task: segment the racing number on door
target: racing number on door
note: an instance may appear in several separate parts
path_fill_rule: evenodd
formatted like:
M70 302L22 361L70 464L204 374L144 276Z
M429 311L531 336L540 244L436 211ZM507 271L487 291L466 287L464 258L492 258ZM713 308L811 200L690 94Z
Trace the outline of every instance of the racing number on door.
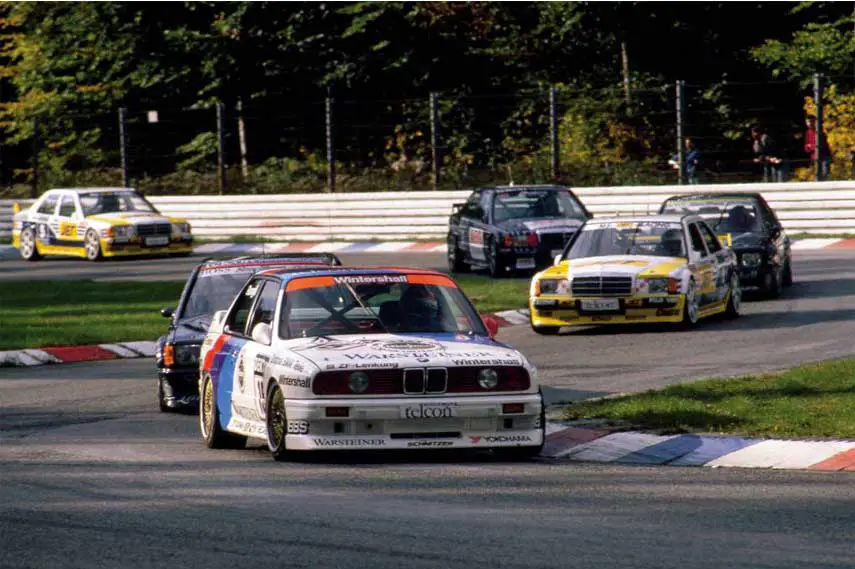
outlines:
M77 233L76 223L64 222L59 223L59 233L61 237L67 237L71 238L76 237Z

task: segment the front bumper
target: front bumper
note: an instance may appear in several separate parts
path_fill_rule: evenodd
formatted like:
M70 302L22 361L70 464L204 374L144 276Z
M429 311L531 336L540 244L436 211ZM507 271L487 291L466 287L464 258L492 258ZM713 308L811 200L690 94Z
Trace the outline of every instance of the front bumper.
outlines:
M159 379L163 393L163 399L166 405L171 408L190 407L198 405L199 399L198 372L198 368L160 368L158 374Z
M499 265L509 270L537 270L545 268L552 265L555 256L563 252L563 247L551 247L546 244L541 244L537 247L500 247L498 251Z
M183 238L177 239L172 237L167 245L161 246L146 246L139 242L139 240L121 242L110 239L101 239L103 257L141 256L186 253L192 253L193 249L193 238Z
M682 321L685 298L684 294L660 295L639 295L614 298L569 297L554 295L545 295L530 298L529 304L531 325L535 327L544 327L613 324L660 323L678 323ZM619 306L618 310L586 311L583 307L583 302L589 300L603 300L618 301Z
M290 434L286 436L287 448L297 450L346 450L367 449L372 450L458 448L483 448L540 446L544 443L543 402L540 394L426 398L288 400L285 405ZM348 407L348 417L328 417L325 410L329 407ZM503 413L503 404L516 403L523 405L523 413Z

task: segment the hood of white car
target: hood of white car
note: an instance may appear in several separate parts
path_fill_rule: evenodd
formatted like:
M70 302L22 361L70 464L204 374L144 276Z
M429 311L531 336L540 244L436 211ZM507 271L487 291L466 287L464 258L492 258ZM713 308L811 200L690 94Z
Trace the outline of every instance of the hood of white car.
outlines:
M568 277L620 276L635 276L641 273L667 276L686 266L688 261L684 258L673 257L628 255L594 257L572 260L568 262Z
M484 365L504 365L515 366L524 365L523 358L518 351L461 334L436 334L453 339L437 339L391 334L372 334L368 335L351 335L297 339L285 342L288 349L310 360L322 370L337 369L420 367L446 367Z
M170 223L170 218L158 213L148 212L117 212L113 213L109 213L93 215L87 217L88 220L100 221L112 224L130 224L135 225L155 223L161 223L165 224Z

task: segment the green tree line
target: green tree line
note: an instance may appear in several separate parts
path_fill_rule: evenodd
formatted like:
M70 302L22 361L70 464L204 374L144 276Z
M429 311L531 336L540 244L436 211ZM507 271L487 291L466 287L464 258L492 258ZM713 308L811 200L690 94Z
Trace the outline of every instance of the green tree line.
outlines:
M304 191L324 188L326 163L322 101L331 93L335 102L342 190L430 187L429 93L436 92L441 122L442 187L461 187L492 180L545 181L549 180L548 89L558 88L562 178L573 185L674 182L662 159L676 149L674 125L674 83L685 80L689 97L687 133L706 141L706 152L722 161L724 171L738 171L750 123L772 122L785 142L801 129L802 100L817 72L845 86L855 74L852 4L837 2L778 3L682 2L0 2L2 175L6 195L31 181L37 163L40 186L119 182L116 112L125 107L134 118L150 108L181 116L166 136L139 127L131 136L133 179L149 191L215 191L216 141L212 110L220 102L228 112L229 178L231 191ZM151 156L174 156L159 166ZM236 122L242 111L256 120ZM35 130L38 160L33 160Z

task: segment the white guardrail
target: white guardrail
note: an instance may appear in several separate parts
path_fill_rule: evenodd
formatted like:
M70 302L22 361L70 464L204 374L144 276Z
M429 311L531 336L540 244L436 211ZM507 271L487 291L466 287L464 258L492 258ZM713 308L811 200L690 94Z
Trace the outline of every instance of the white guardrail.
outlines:
M471 190L453 191L383 192L366 193L199 196L149 196L150 201L164 214L187 217L197 238L229 240L238 237L259 237L285 241L369 240L392 241L424 239L445 240L452 204L464 202ZM759 191L776 211L786 230L791 233L824 234L855 233L855 181L849 182L807 182L764 184L740 184L677 186L580 187L572 189L595 216L626 215L654 213L665 199L674 195L698 192L721 192ZM11 234L12 200L0 200L0 241L9 241ZM33 200L18 200L23 207Z

